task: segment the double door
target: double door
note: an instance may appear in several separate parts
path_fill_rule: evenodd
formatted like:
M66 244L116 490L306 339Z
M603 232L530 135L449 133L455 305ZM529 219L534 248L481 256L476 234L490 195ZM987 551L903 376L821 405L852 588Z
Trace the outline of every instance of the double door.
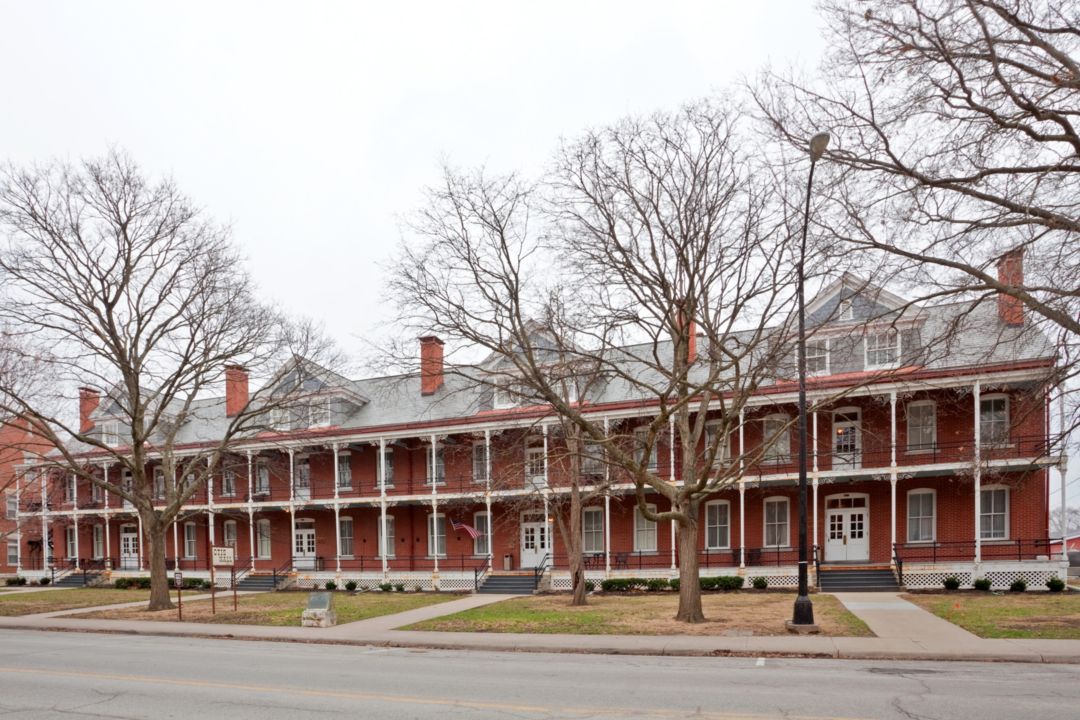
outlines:
M828 499L826 504L825 519L825 562L856 562L869 560L869 515L866 496Z
M548 524L544 515L540 514L526 514L522 516L520 546L520 568L534 568L539 566L545 559L551 551L551 541Z

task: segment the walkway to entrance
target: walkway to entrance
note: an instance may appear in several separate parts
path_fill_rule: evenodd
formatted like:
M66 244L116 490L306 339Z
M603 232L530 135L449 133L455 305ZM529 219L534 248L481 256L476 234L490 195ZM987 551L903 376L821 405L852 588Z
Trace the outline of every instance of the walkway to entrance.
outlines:
M986 642L973 634L903 599L896 593L854 593L835 593L835 597L850 611L865 623L878 638L907 640L929 649L947 647L960 651L969 648L974 650Z

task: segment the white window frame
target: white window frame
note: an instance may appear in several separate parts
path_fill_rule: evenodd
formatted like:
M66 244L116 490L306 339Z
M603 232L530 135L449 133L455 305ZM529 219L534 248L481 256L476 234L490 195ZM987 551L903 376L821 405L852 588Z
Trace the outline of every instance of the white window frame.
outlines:
M430 447L424 447L426 473L425 478L425 484L430 485L434 484L443 486L446 482L446 468L445 447L440 444L436 445L434 459L435 465L433 473L432 463L433 459Z
M153 475L153 496L155 500L161 500L165 499L166 493L166 486L164 469L159 466L154 468Z
M854 319L854 303L852 298L848 297L838 301L837 316L837 320L842 322L853 321Z
M350 558L354 557L355 536L355 523L353 517L349 516L339 516L339 526L338 531L339 537L338 556L344 558Z
M534 439L526 442L524 453L525 482L527 488L545 487L547 480L547 465L543 445Z
M705 531L704 536L706 550L722 550L731 548L731 503L727 500L715 500L705 503ZM726 512L725 517L726 523L716 523L717 528L724 528L724 534L725 542L719 544L711 542L710 531L713 526L710 516L710 509L724 507Z
M383 455L383 462L385 471L384 484L383 486L387 488L394 488L394 447L386 446Z
M66 474L65 489L65 503L75 503L77 495L77 477L73 474Z
M582 517L582 553L587 554L599 554L605 552L605 539L604 512L602 508L594 507L583 508ZM598 518L598 522L590 529L587 522L589 517Z
M985 541L991 541L1008 540L1010 536L1011 506L1011 490L1008 486L1000 485L987 485L980 489L981 493L996 492L1003 492L1004 496L1004 509L1003 513L985 513L983 509L983 499L981 494L979 501L979 526L978 530L980 540ZM983 517L992 516L1004 515L1003 531L1003 535L988 535L983 532Z
M819 376L826 376L830 374L831 364L831 355L830 338L816 338L808 339L806 343L806 366L808 375ZM817 360L824 357L824 367L819 369L813 369L811 366L811 359ZM821 348L822 352L812 355L811 348Z
M978 421L980 424L980 441L982 446L987 447L1004 447L1009 444L1011 437L1011 407L1010 396L1005 393L994 393L980 396L979 416ZM983 405L988 402L994 402L1000 400L1004 401L1004 439L995 439L990 437L985 428L983 418Z
M937 446L936 402L932 400L919 400L907 403L905 407L906 435L907 445L905 451L909 454L927 453L932 452ZM930 408L931 413L930 422L930 441L928 447L924 442L913 446L912 439L912 410L917 408Z
M762 445L766 446L762 455L762 459L767 462L774 462L778 464L788 463L792 460L790 416L784 413L772 413L762 418ZM771 435L768 431L769 422L775 422L779 424L779 429ZM782 440L773 440L773 438L779 438L782 433Z
M446 529L447 521L444 513L429 513L427 516L427 531L428 538L427 542L428 556L430 558L438 557L441 558L446 557Z
M591 477L602 477L604 473L604 444L594 441L586 441L581 444L582 450L582 456L580 462L580 472L582 476Z
M5 494L5 519L9 520L13 520L17 518L18 504L16 492L9 492Z
M221 478L221 497L236 497L236 472L231 469L224 469Z
M260 461L256 463L255 485L253 491L255 495L267 495L270 493L271 479L270 467L266 461Z
M339 489L351 490L353 487L353 481L351 463L351 453L347 451L339 451L337 459L337 470L338 476L337 480Z
M238 546L238 523L234 520L227 520L223 522L222 543L223 545L235 548Z
M104 445L111 447L118 447L120 444L120 426L118 421L114 420L107 420L102 422L101 427L101 440Z
M197 558L197 525L193 522L186 522L183 526L183 557L186 559L192 559Z
M395 533L396 526L395 515L387 513L385 517L385 523L384 527L380 517L379 525L381 526L379 539L380 549L380 556L384 554L388 558L393 558L396 554L396 531ZM383 547L385 544L385 554ZM385 543L389 540L388 544Z
M256 555L258 559L272 559L272 524L269 518L261 518L256 521Z
M907 542L912 544L921 543L931 543L936 541L937 515L938 509L936 490L929 488L918 488L907 491L907 521L906 534ZM930 530L930 538L912 539L912 521L922 521L926 519L926 515L912 516L912 498L916 496L927 496L931 497Z
M104 488L96 482L91 481L90 485L91 491L91 502L96 503L101 503L104 499Z
M491 531L490 514L486 511L479 511L474 513L473 518L473 526L479 534L478 537L473 539L473 552L474 556L485 557L490 554L491 546Z
M644 447L649 432L647 426L642 426L634 429L633 433L634 441L634 455L635 461L639 464L644 464L645 459L644 454ZM659 433L655 439L648 459L647 470L656 473L659 468L658 456L659 444Z
M790 498L783 496L769 496L764 499L763 504L763 532L762 541L763 547L770 548L785 548L790 547L791 525ZM782 503L785 509L783 524L785 533L782 543L768 543L769 525L776 526L782 524L778 521L770 523L768 517L768 510L770 505Z
M19 557L19 546L20 540L16 537L9 537L7 540L7 565L14 567L18 565Z
M307 427L314 428L329 427L331 423L330 399L326 398L314 398L312 401L306 404L306 415Z
M104 556L104 531L105 529L103 524L96 524L92 526L92 559L102 559Z
M658 552L658 523L645 518L640 508L635 503L634 510L634 552L638 553L649 554ZM656 512L656 505L648 502L645 507L651 512ZM651 543L648 541L651 535Z
M65 527L65 557L69 559L73 559L77 557L77 532L74 525L69 525Z
M730 460L730 450L731 440L730 433L719 444L717 452L713 459L712 468L720 468L727 464ZM707 420L705 428L703 455L708 453L711 446L714 441L717 434L717 429L723 425L723 420L717 419L708 421Z
M865 370L896 368L900 366L902 355L902 333L897 329L890 328L881 331L867 332L863 337L864 365ZM895 350L895 358L887 362L871 362L871 353L880 353L887 350ZM895 335L895 344L883 346L878 344L878 339L891 337ZM871 340L875 340L875 347L871 349Z
M488 480L488 460L487 456L488 448L486 441L482 440L473 443L472 450L472 474L474 483L486 483Z

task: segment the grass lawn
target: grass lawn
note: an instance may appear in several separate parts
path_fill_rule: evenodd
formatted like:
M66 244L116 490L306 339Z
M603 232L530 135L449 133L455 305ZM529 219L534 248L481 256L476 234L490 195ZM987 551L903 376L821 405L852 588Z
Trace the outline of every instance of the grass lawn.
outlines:
M211 602L207 600L185 603L183 607L183 622L281 626L299 626L301 613L306 608L309 592L274 592L238 596L238 611L232 612L232 594L223 593L217 597L217 615L211 614ZM394 593L371 592L359 594L335 593L333 603L339 625L384 615L392 614L460 598L460 594L444 593ZM149 612L141 608L124 609L80 614L77 618L177 621L177 610Z
M133 589L125 590L118 590L110 588L75 588L59 590L44 590L37 592L0 594L0 616L16 616L129 602L148 601L150 591Z
M905 598L935 614L981 637L992 638L1080 639L1080 593L1037 593L976 594L906 594Z
M791 617L794 595L786 593L740 593L704 594L702 600L706 623L689 625L672 620L677 608L677 593L634 595L591 595L586 607L570 607L568 595L542 595L514 599L419 623L406 628L412 630L483 632L663 635L786 635L784 622ZM813 595L816 620L824 634L836 636L873 636L868 627L848 611L831 595Z

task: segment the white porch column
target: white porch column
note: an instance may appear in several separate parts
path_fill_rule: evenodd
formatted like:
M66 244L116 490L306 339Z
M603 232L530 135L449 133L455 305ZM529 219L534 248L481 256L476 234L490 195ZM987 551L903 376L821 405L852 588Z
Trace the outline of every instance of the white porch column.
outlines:
M738 485L739 495L739 536L740 550L739 565L740 569L745 568L745 481L740 478ZM742 432L740 427L740 443L742 442L741 438Z
M340 521L340 506L335 502L334 506L335 536L335 551L336 573L340 575L341 571L341 563L340 552L341 548Z
M103 488L104 500L104 507L106 511L104 515L105 533L105 544L106 568L112 570L110 526L110 516L108 512L109 504L109 497L110 493ZM103 483L108 484L108 465L103 463Z
M550 515L549 504L550 485L549 480L549 428L547 424L543 424L542 429L544 464L544 519L546 531L546 543L551 566L554 566L554 543L552 533L553 528Z
M246 452L247 480L247 499L250 511L253 498L253 463L251 450Z
M605 561L605 577L609 576L611 571L610 545L611 531L610 492L610 469L609 465L606 461L606 455L603 469L604 475L604 486L609 490L605 492L604 501L604 539ZM603 420L604 436L606 441L610 436L610 421L606 416Z
M818 495L819 481L817 477L812 478L812 511L814 516L813 523L814 541L813 545L818 546L819 544Z
M144 570L143 559L143 521L142 521L141 513L137 515L138 521L138 536L137 541L138 559L139 569L140 571Z
M1067 504L1066 499L1067 485L1066 481L1067 471L1067 437L1065 437L1066 421L1066 406L1064 386L1059 386L1059 430L1063 435L1061 445L1061 458L1058 464L1058 468L1060 479L1060 505L1062 545L1062 560L1068 562L1068 549L1066 539L1068 535L1067 530Z
M674 416L669 419L669 442L670 480L673 484L676 481L675 468L676 461L675 456L675 431ZM675 520L670 520L670 527L671 559L671 568L674 572L677 566L676 559L676 538L677 524ZM670 509L674 510L674 506Z
M255 536L253 498L253 462L251 450L246 452L247 480L247 505L249 532L249 547L250 551L249 558L250 568L254 570L257 551L255 541Z
M339 458L339 445L335 442L332 446L333 454L333 464L334 470L333 474L334 480L334 493L333 497L336 502L339 498L340 477Z
M290 525L291 533L289 539L289 547L290 569L295 560L296 526L294 489L295 473L295 464L294 449L290 447L288 451L289 467L289 501L288 510L290 518Z
M47 495L46 487L47 481L47 474L43 470L39 470L36 474L39 486L40 502L40 508L42 527L42 569L45 570L48 566L48 559L52 553L49 546L49 529Z
M973 429L974 433L974 519L975 553L975 576L980 577L981 549L980 509L981 493L981 425L980 421L981 387L980 381L976 380L973 387L974 413Z
M428 526L429 536L433 536L437 526L438 505L437 492L438 476L437 453L437 437L433 433L430 437L431 451L431 478L431 496L432 518ZM437 583L439 571L439 549L436 542L431 542L435 537L429 537L429 544L433 551L433 584Z
M897 485L898 479L897 474L894 468L890 476L890 505L891 551L895 556L895 548L897 541Z
M72 517L74 529L75 563L75 568L76 570L80 569L80 563L79 559L80 555L78 514L73 512Z
M21 550L22 542L21 522L22 512L22 495L24 487L24 477L22 472L17 472L16 477L16 491L15 495L16 509L16 516L15 531L16 537L19 541L16 546L16 574L21 576L22 568L21 562L22 558Z
M811 453L812 462L811 479L813 494L812 513L813 511L813 541L811 544L817 546L821 545L819 530L818 493L819 478L818 435L818 413L815 409L811 415L812 422L811 443L812 444Z
M377 468L380 493L380 526L376 536L382 540L378 547L384 578L388 571L388 562L387 557L389 545L394 540L386 535L387 502L386 487L386 443L384 438L379 438L378 445L378 455Z
M212 548L216 544L215 521L215 515L213 501L213 478L211 460L207 457L207 478L208 502L208 531L209 543Z
M494 525L492 511L491 482L491 438L490 429L484 431L485 445L485 503L487 515L488 547L488 559L489 569L493 568L493 553Z
M172 524L172 530L174 550L174 561L178 562L181 556L179 545L178 532L178 526L176 521L174 520Z
M897 447L898 443L897 434L897 394L895 390L890 392L890 526L891 538L890 542L891 562L896 551L897 535Z

